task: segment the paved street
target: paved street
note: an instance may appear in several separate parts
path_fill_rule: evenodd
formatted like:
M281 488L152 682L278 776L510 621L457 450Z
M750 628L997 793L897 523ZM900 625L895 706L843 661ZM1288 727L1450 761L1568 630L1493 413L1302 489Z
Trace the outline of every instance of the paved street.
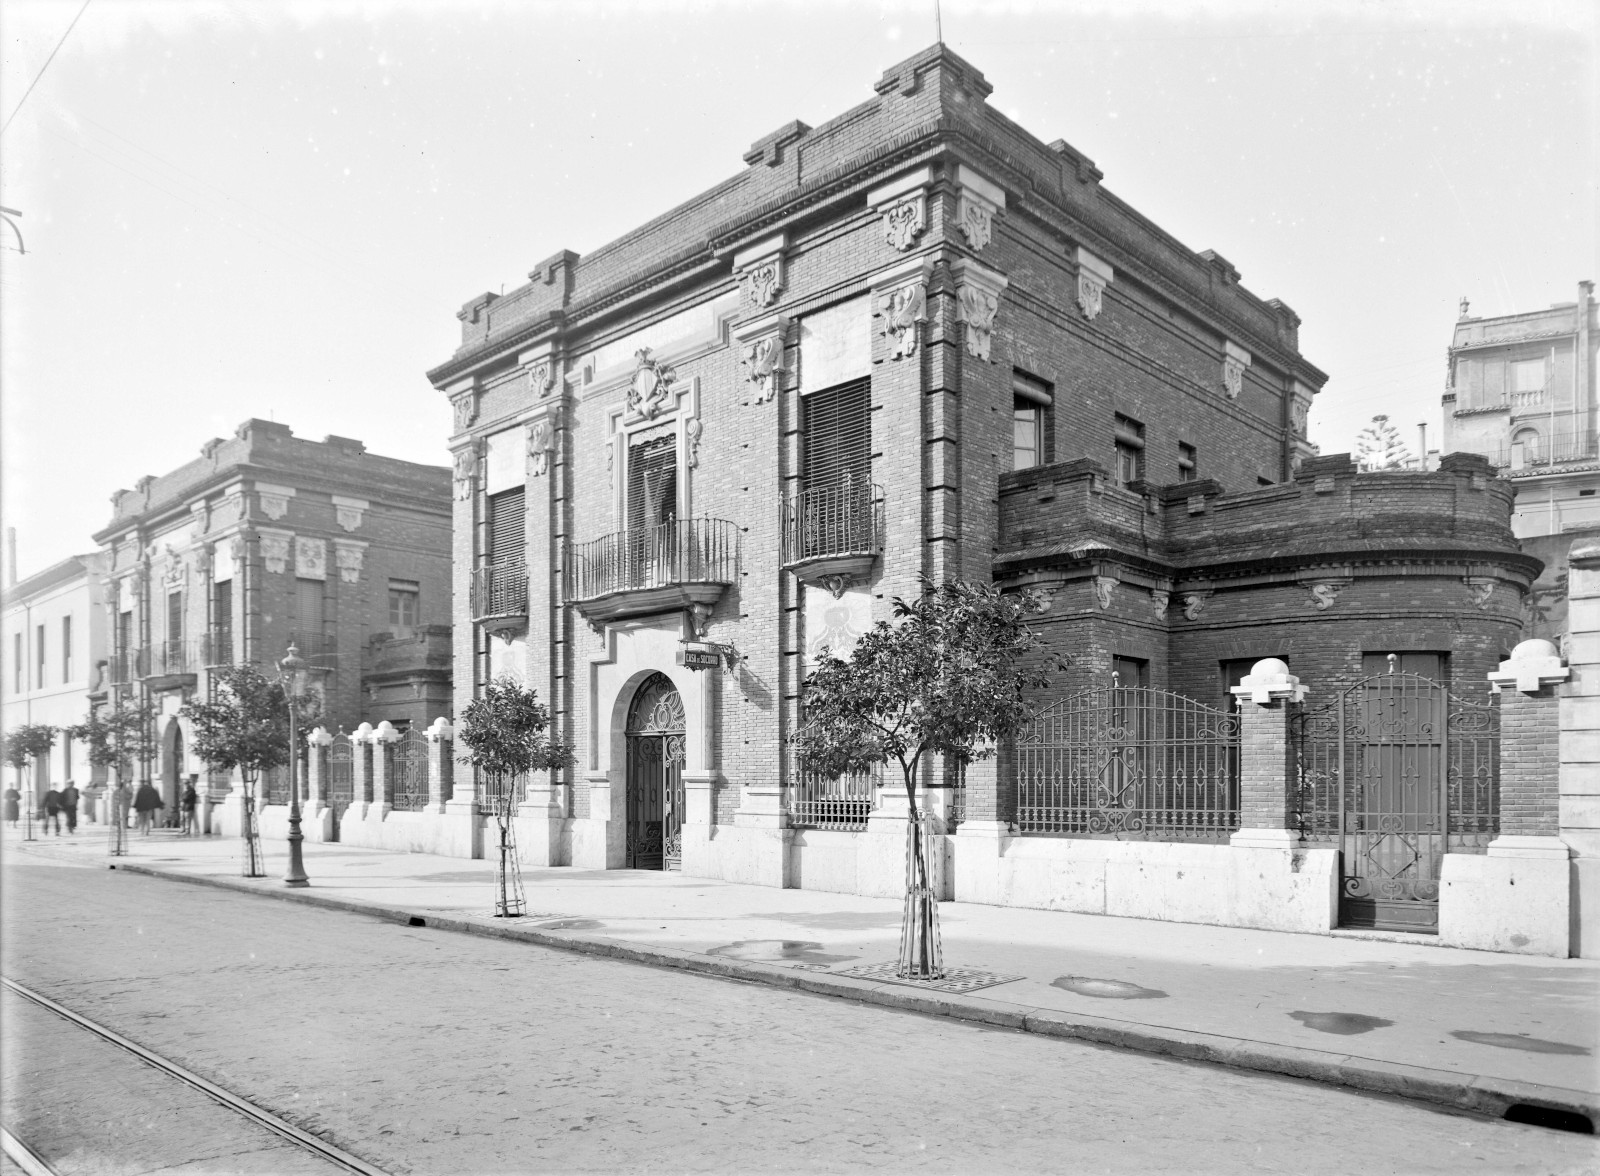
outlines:
M1591 1172L1594 1138L1462 1116L1286 1079L1252 1075L519 944L430 930L83 866L15 860L5 866L6 974L392 1172L902 1170L913 1163L938 1171ZM118 1143L174 1106L148 1084L155 1075L102 1093L80 1087L75 1104L80 1136L106 1139L101 1155L80 1146L62 1171L139 1172L157 1166ZM22 1135L30 1124L54 1124L34 1146L55 1160L63 1123L36 1104L60 1097L24 1076L76 1064L60 1044L80 1030L7 1016L6 1118ZM191 1171L262 1170L205 1159L196 1151Z

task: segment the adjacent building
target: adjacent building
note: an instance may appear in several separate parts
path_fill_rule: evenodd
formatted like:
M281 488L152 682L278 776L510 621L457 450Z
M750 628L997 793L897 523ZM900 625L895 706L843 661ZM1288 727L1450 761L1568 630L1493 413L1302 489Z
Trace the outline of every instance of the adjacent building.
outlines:
M894 895L903 885L905 798L874 780L806 780L789 755L807 664L824 646L840 653L926 578L985 579L1032 598L1041 632L1072 661L1028 741L963 773L930 764L930 802L944 828L945 893L985 901L1310 929L1340 920L1422 928L1437 914L1439 858L1482 851L1497 818L1490 786L1447 822L1442 791L1405 819L1421 845L1404 860L1381 845L1342 857L1351 872L1381 861L1382 877L1342 875L1328 789L1289 772L1280 723L1276 813L1250 802L1234 690L1264 658L1285 664L1325 709L1365 679L1420 680L1470 706L1488 702L1486 676L1516 643L1527 586L1539 570L1510 534L1511 489L1481 456L1448 453L1433 472L1361 474L1346 455L1318 456L1305 418L1325 375L1299 352L1296 312L1251 292L1221 253L1189 249L1105 187L1095 163L1064 140L1041 141L991 107L984 75L941 45L887 69L865 103L815 128L795 120L752 142L737 175L587 256L561 250L532 268L527 285L464 305L460 348L428 375L454 406L454 710L458 715L490 679L508 674L532 683L579 754L576 768L528 782L519 829L530 862L657 869L774 885ZM470 846L482 782L456 780L436 844ZM1392 890L1408 907L1339 901L1349 882L1363 895ZM1064 763L1112 764L1089 785ZM1180 743L1187 757L1176 776L1157 761ZM1423 758L1444 773L1438 743Z
M79 809L86 818L92 816L105 782L104 769L90 765L85 747L66 734L64 729L83 722L89 711L92 696L106 675L106 616L102 601L104 562L100 552L73 556L7 587L0 636L0 723L7 730L30 723L59 728L54 749L40 758L15 786L26 795L31 787L40 797L47 789L75 782L84 798Z
M1600 364L1600 321L1592 281L1581 281L1575 301L1503 316L1474 317L1465 298L1449 350L1448 388L1443 396L1444 451L1458 450L1484 454L1517 491L1513 528L1525 550L1545 563L1528 602L1528 633L1534 637L1558 640L1566 629L1568 552L1575 543L1600 538L1600 454L1596 430L1600 414L1596 372Z
M112 522L93 537L101 547L108 662L105 705L149 702L157 711L154 758L137 769L161 789L172 820L182 782L196 776L209 831L238 832L240 792L235 783L196 761L181 706L192 697L207 697L218 669L248 662L272 676L292 643L307 662L318 721L330 731L387 724L393 733L422 728L450 711L449 640L450 481L448 469L373 455L360 441L331 435L320 441L297 438L286 425L252 418L229 438L206 441L196 459L164 475L147 477L114 495ZM311 825L312 836L337 837L337 819L347 798L331 798ZM283 802L282 780L268 781L267 800Z

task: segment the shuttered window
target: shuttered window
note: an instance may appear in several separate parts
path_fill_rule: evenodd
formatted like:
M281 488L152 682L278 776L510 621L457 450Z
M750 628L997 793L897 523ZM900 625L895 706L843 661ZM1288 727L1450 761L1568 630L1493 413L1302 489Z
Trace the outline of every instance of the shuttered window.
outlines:
M183 634L183 619L182 596L181 592L174 592L169 594L167 604L167 641L172 642L178 642L182 640Z
M488 550L489 562L495 564L525 562L526 518L524 489L519 487L488 497Z
M295 618L296 642L302 654L316 654L322 652L324 616L323 611L324 587L322 580L297 579L295 583Z
M672 436L664 436L629 447L627 527L630 531L646 530L675 520L677 504L676 463L676 439Z
M865 487L871 480L870 379L863 379L803 397L803 465L804 489L809 490L840 485L848 474L853 485Z

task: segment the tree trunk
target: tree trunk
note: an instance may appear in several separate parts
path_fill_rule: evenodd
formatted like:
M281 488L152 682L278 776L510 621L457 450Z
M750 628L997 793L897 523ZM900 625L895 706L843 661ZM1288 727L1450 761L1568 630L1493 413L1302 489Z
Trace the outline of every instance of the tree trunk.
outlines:
M938 920L938 900L931 885L930 860L932 849L931 824L928 815L920 812L917 805L914 768L907 771L908 813L907 836L907 882L897 974L902 978L926 980L943 979L942 949Z

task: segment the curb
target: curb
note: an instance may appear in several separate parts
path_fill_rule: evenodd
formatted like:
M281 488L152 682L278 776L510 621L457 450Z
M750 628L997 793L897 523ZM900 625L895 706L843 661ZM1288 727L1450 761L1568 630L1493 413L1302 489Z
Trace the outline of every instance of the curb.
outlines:
M111 869L315 906L441 930L532 943L544 947L800 991L909 1012L981 1023L998 1027L1250 1071L1268 1073L1434 1104L1501 1119L1515 1105L1582 1115L1592 1123L1600 1121L1600 1095L1566 1088L1454 1072L1254 1040L1014 1005L983 997L918 990L912 987L707 955L697 952L547 930L480 917L433 914L324 895L301 889L269 889L239 878L181 874L141 865L113 863Z

